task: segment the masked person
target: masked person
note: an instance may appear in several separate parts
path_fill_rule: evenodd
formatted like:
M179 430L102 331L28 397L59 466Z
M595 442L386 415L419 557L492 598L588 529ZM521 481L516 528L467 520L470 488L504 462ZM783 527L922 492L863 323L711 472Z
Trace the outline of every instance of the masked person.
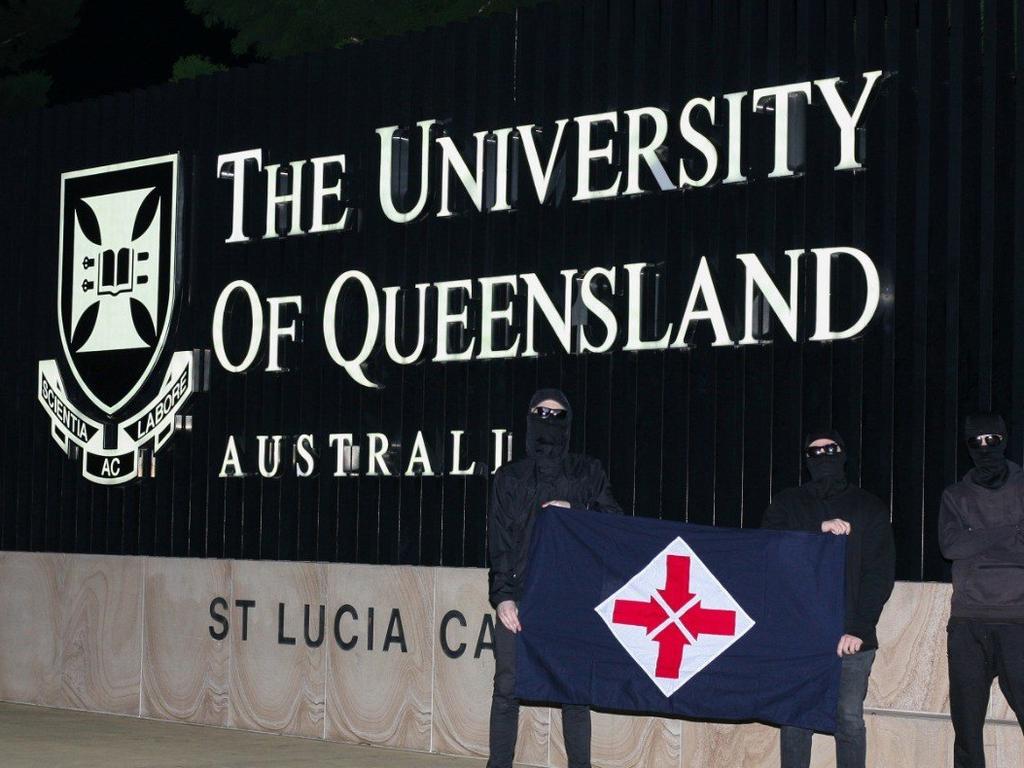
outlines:
M968 417L964 428L969 452L975 466L961 481L944 489L939 516L939 543L944 556L953 561L951 614L947 629L947 648L951 717L955 732L954 763L955 768L985 768L983 731L993 678L998 677L1000 686L1024 731L1024 471L1004 458L1007 430L999 415L985 414Z
M490 716L490 755L487 768L511 768L516 744L520 703L514 695L516 649L515 634L524 630L518 618L517 605L529 559L529 546L536 512L542 507L552 505L622 514L612 495L607 477L598 460L568 452L572 412L568 398L558 389L540 389L531 398L527 419L526 458L501 467L494 476L488 519L488 551L490 563L490 599L497 612L495 627L495 674ZM562 707L564 736L569 768L590 768L591 712L586 705L566 705Z
M845 472L846 454L844 441L836 431L823 431L810 434L804 442L806 465L812 480L799 487L780 492L766 511L762 523L763 528L803 531L848 536L846 547L844 633L837 644L837 653L842 659L835 740L838 768L864 768L866 761L866 733L863 715L863 704L877 647L876 626L882 610L893 589L895 561L894 544L888 509L878 498L848 481ZM785 725L781 730L781 768L807 768L810 762L812 731Z

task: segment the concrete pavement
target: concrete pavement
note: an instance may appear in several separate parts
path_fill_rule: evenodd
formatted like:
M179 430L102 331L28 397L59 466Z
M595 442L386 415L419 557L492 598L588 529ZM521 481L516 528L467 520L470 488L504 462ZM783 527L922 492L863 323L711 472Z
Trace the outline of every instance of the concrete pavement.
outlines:
M318 740L261 734L235 730L5 703L0 703L0 764L6 768L301 768L483 768L483 760L333 743Z

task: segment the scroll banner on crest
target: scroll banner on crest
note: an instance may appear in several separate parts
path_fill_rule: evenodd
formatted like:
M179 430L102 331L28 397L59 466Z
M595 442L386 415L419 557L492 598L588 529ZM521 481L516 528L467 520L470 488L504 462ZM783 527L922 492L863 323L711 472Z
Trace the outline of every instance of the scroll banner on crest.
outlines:
M114 423L106 423L90 418L71 403L55 360L39 361L37 398L50 417L52 437L67 455L71 455L72 445L81 450L83 476L94 482L107 485L118 485L139 476L140 449L150 444L155 454L174 433L176 416L196 390L196 369L192 351L178 351L173 354L156 396L133 415ZM112 430L113 438L104 438Z

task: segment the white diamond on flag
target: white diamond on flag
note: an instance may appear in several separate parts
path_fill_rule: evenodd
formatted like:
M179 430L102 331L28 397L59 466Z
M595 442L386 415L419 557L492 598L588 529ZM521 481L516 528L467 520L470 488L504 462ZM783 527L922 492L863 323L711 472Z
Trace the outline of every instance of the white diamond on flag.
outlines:
M673 694L750 630L755 623L681 537L677 537L644 568L618 590L595 608L618 641L667 698Z

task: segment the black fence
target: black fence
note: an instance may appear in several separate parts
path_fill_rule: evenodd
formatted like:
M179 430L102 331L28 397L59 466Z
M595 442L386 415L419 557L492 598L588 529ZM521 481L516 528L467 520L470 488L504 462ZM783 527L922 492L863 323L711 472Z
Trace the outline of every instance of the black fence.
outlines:
M0 545L3 549L467 566L485 565L486 508L495 429L514 429L513 454L520 455L526 402L536 386L563 387L577 407L572 446L603 460L620 503L634 514L725 526L756 526L773 492L801 481L801 436L812 425L832 424L849 442L851 476L891 504L901 580L946 579L935 531L940 493L970 466L959 434L964 414L978 408L1002 411L1011 423L1011 456L1021 457L1024 427L1024 163L1024 14L1013 0L980 2L591 0L560 3L29 114L0 123L0 246L5 274L0 286ZM62 356L56 315L60 173L178 152L182 171L181 284L166 350L210 350L213 306L228 283L244 278L265 297L301 295L301 341L289 345L288 371L267 373L265 356L244 374L229 373L212 357L208 387L190 400L191 425L144 463L146 477L110 488L83 479L80 461L64 456L37 396L38 361ZM786 250L849 245L869 253L881 277L881 301L872 321L856 339L812 342L814 280L800 276L800 339L793 343L773 320L770 344L716 346L706 321L686 350L566 354L545 326L536 357L395 365L378 349L366 368L380 389L359 385L326 354L320 320L330 284L345 270L360 269L378 286L402 286L403 350L415 340L416 283L534 272L558 296L562 269L619 266L617 296L625 290L627 263L646 262L644 336L651 339L682 316L699 259L707 256L734 342L743 327L744 274L735 254L754 252L786 285ZM551 199L539 204L517 153L519 195L511 212L477 212L460 192L458 216L437 217L436 190L426 216L406 225L386 220L378 204L379 127L402 125L410 151L398 159L416 168L416 121L431 119L472 159L475 131L536 123L540 144L549 149L557 119L617 110L616 162L621 169L623 110L656 105L669 114L668 165L696 155L674 127L688 99L718 97L718 122L707 132L724 153L727 93L838 76L857 94L871 70L884 72L860 125L857 148L863 171L835 171L839 134L819 93L799 116L792 177L772 178L774 117L744 101L743 168L749 182L689 189L574 202L576 150L571 144L555 166ZM359 221L350 231L263 240L265 174L246 186L246 243L224 243L231 230L232 180L217 178L218 154L262 147L265 164L346 153L345 197ZM395 469L404 469L418 430L430 446L437 476L369 476L367 434L387 435ZM255 471L255 435L285 435L281 477L262 478ZM359 476L337 478L329 433L352 433L363 457ZM840 271L832 300L838 317L863 304L863 283ZM296 435L314 434L318 472L298 478L290 460ZM227 317L227 346L237 361L247 344L249 319L242 303ZM219 478L229 435L237 440L248 476ZM477 461L474 474L452 475L452 431L461 431L462 466ZM358 305L348 303L342 333L359 335ZM515 319L501 343L522 332L520 294ZM414 200L419 181L412 173L405 202ZM427 321L427 349L437 333Z

